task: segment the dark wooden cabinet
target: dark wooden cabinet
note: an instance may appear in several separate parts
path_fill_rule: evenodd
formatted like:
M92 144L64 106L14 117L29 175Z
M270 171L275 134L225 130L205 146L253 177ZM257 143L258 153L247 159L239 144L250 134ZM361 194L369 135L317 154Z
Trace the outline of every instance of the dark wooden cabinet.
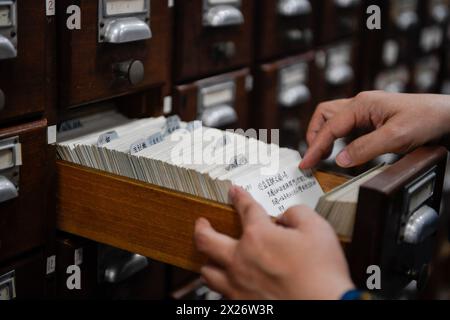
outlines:
M300 53L312 48L313 42L315 35L313 29L313 14L312 5L310 0L258 0L256 6L255 49L256 59L260 62L265 62L270 59L280 58L284 56Z
M42 120L13 127L0 129L0 140L2 144L2 168L0 175L2 182L2 196L7 197L0 204L0 261L7 259L44 244L48 239L54 225L54 203L51 204L49 192L55 192L50 187L53 182L55 161L47 141L47 120ZM4 160L10 159L8 163Z
M436 93L440 91L442 78L444 72L441 70L444 66L442 62L445 55L445 46L450 9L450 1L446 0L428 0L419 2L420 26L416 51L417 60L414 61L412 79L412 91L419 93Z
M385 1L375 3L381 6L382 26L381 30L370 30L364 29L363 36L361 39L362 56L361 73L361 90L378 89L399 92L409 91L411 88L411 83L414 71L413 66L417 57L417 45L419 42L420 18L419 9L419 1L415 0L393 1Z
M173 106L173 112L181 117L184 121L202 120L204 125L209 127L226 128L248 128L250 101L250 93L253 81L247 68L238 71L227 73L186 84L174 87Z
M252 60L253 44L254 4L259 1L249 0L215 1L205 0L175 0L175 25L174 48L174 79L177 84L190 80L195 80L241 67L249 66Z
M54 22L52 17L46 17L46 8L45 1L22 0L16 1L0 1L1 8L6 10L7 19L11 24L7 22L0 29L0 123L8 122L22 117L41 115L52 102L53 97L50 88L50 83L53 79L51 74L55 53L51 50L54 39Z
M79 1L63 0L57 2L57 13L59 68L59 87L60 107L65 108L73 107L96 101L109 99L130 94L135 95L127 104L127 108L138 108L151 104L155 99L146 99L146 95L155 93L160 98L155 101L162 106L162 97L167 94L169 80L171 57L171 11L166 0L157 0L145 1L146 6L143 13L137 12L124 15L122 11L115 10L121 6L111 6L112 9L106 9L106 1L78 0ZM66 26L66 21L69 16L65 10L71 5L78 5L81 10L82 18L80 30L69 30Z
M304 139L308 122L313 110L313 98L315 94L313 85L314 63L314 52L309 52L302 55L294 56L271 63L263 64L257 68L255 80L255 99L252 110L253 118L255 128L271 129L280 129L280 143L284 146L298 148L299 143Z

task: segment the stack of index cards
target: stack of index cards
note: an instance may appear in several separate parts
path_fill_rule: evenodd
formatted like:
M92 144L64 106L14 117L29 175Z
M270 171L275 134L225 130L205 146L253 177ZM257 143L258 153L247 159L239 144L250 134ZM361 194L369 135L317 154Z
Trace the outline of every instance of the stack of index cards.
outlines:
M109 112L74 120L70 123L64 123L58 135L57 154L60 159L88 167L135 179L181 192L228 204L228 191L233 184L245 188L272 216L278 216L291 206L305 204L314 208L323 193L317 181L310 172L303 172L298 168L301 158L297 151L283 148L257 140L255 136L245 136L243 132L225 131L205 127L198 121L186 123L181 121L177 116L142 119L128 119L114 112Z

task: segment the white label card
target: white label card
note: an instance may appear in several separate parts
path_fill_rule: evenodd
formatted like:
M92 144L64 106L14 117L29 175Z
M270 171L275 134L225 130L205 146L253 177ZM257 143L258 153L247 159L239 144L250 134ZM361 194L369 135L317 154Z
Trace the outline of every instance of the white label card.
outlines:
M83 247L76 249L74 253L74 264L78 266L80 266L83 262Z
M52 255L52 256L47 257L46 270L46 275L48 275L54 273L56 268L56 255Z
M54 16L55 14L55 4L56 0L46 0L46 15L49 16Z
M118 133L115 131L111 131L100 135L100 136L98 140L97 145L100 147L105 145L109 143L114 140L118 139L119 137Z
M270 176L260 176L252 181L244 180L234 182L248 191L254 198L271 216L276 217L282 214L288 209L293 206L300 205L306 205L314 209L323 193L322 190L316 179L310 174L303 173L297 166L290 166L277 174Z

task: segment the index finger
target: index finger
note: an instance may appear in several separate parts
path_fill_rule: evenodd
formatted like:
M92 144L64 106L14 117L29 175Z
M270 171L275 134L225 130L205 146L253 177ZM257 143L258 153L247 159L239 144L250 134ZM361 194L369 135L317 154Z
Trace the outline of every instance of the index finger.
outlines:
M300 165L300 168L305 169L309 169L315 166L328 151L336 139L344 137L354 129L356 125L356 115L352 109L344 109L343 111L331 119L324 125L313 142L309 147Z
M312 116L308 127L306 136L308 145L311 145L322 128L326 122L335 116L337 112L338 112L344 107L349 105L350 99L341 99L337 100L329 101L319 104Z

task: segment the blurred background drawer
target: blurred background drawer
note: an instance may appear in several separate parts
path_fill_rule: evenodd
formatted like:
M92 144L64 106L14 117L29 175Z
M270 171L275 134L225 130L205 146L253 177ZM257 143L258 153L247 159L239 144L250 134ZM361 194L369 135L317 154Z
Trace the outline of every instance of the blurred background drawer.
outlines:
M321 45L354 35L359 34L362 28L363 16L365 10L365 6L363 6L364 0L314 0L312 1L315 18L315 37L317 45Z
M252 110L254 124L254 128L280 129L280 141L283 146L288 146L298 150L299 143L304 139L308 122L314 109L313 103L314 87L312 82L314 71L314 52L308 52L306 54L295 56L258 66L255 76L255 99Z
M212 0L175 0L174 70L174 81L178 84L182 81L198 79L215 74L250 65L252 60L253 44L252 40L253 34L254 12L254 0L234 0L230 1Z
M315 103L333 99L346 98L353 96L356 92L356 86L359 76L359 42L352 38L349 38L329 44L329 45L317 49L315 59L316 69L314 81L314 91L316 95Z
M0 135L2 166L0 173L2 190L1 194L3 200L0 204L0 261L41 245L45 242L48 233L54 225L52 218L52 208L48 201L49 197L49 187L52 181L52 171L54 167L54 159L50 155L47 140L47 124L46 119L10 128L0 129Z
M48 98L47 85L49 75L47 65L51 61L54 54L48 50L51 39L52 19L46 19L45 12L45 1L22 0L18 1L0 1L0 7L3 15L7 17L0 26L0 123L20 117L35 115L43 112Z
M252 88L252 79L247 68L237 71L223 74L209 78L203 79L195 82L177 86L174 89L173 112L181 117L185 121L202 120L204 125L209 127L224 128L248 128L248 122L250 103L250 92Z
M313 25L313 14L311 2L316 1L304 0L258 0L256 7L256 25L255 29L256 55L256 59L261 62L291 54L300 53L312 48L314 38Z
M59 40L60 105L64 108L72 107L95 101L108 99L153 88L159 90L160 95L164 96L164 90L168 90L170 58L170 50L171 14L167 1L155 0L134 0L131 6L111 5L108 0L93 1L89 0L60 0L57 6ZM81 7L83 27L79 30L69 30L66 26L66 8L74 3Z

